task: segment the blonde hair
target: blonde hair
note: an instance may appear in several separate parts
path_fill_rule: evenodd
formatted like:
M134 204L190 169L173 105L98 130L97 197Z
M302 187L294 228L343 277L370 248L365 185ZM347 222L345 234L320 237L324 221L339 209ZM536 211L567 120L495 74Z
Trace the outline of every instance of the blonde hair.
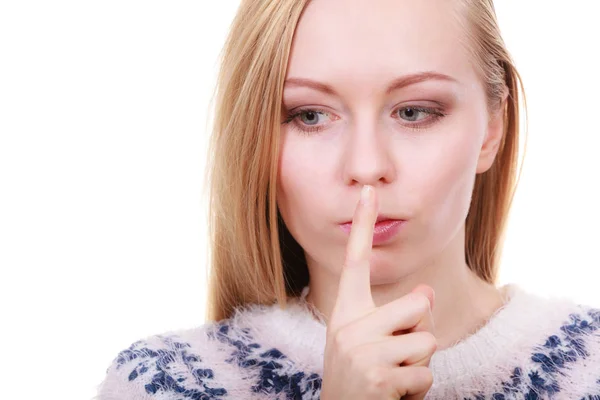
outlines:
M308 0L244 0L240 5L224 47L216 91L213 130L209 147L206 182L209 186L209 229L210 251L207 314L207 321L218 321L230 317L237 307L252 304L270 304L277 302L285 308L287 296L297 296L308 283L308 272L302 248L289 233L277 209L276 197L283 88L292 41L297 24ZM524 95L522 82L500 35L492 0L460 0L465 8L468 38L487 93L489 110L498 109L508 88L508 99L504 111L505 131L495 162L488 171L476 177L471 206L466 221L466 260L470 268L485 281L493 283L496 279L504 229L516 185L519 147L519 87Z

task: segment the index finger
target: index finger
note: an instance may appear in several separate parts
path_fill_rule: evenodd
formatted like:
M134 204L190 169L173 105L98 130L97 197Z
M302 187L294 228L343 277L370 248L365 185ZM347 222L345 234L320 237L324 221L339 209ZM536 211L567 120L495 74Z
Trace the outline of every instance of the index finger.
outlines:
M373 234L377 216L377 198L373 186L365 185L361 192L361 199L358 203L353 217L349 240L347 244L345 261L340 276L337 298L332 317L340 326L350 322L364 315L375 307L372 297L370 279L370 261L372 250Z

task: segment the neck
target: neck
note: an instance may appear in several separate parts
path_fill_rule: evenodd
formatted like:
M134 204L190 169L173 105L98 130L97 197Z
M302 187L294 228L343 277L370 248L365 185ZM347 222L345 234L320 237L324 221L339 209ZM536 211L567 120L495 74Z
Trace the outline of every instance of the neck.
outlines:
M400 276L396 273L395 278L384 283L371 285L372 297L377 308L407 294L420 283L427 284L435 290L435 305L432 311L435 325L435 335L438 341L438 351L447 348L475 332L486 323L491 316L504 304L504 294L494 285L486 282L477 276L467 265L464 258L464 226L453 241L434 259L425 265L413 269ZM307 258L310 276L309 293L305 300L316 308L326 324L329 319L335 303L339 274L329 274L327 268L317 265ZM384 268L380 266L380 271Z

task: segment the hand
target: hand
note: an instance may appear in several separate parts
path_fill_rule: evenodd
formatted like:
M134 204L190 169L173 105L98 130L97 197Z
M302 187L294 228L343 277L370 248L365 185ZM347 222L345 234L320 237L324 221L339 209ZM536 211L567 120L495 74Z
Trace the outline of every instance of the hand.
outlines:
M434 304L434 291L427 285L418 285L411 293L380 307L376 307L371 294L370 279L370 260L374 227L377 216L377 200L373 187L368 187L366 203L361 199L355 211L343 269L340 278L336 301L327 328L321 400L369 400L399 400L422 400L433 383L433 377L429 368L429 362L437 347L431 310Z

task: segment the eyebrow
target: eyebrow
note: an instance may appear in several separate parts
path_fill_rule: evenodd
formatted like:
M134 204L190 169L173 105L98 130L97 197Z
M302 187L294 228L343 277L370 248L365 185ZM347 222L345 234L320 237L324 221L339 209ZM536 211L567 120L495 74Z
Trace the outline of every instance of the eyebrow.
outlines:
M399 89L425 81L436 80L458 83L458 81L451 76L440 73L429 71L416 73L402 76L395 79L389 84L386 90L386 94ZM307 87L331 95L337 95L336 91L329 85L319 82L304 78L295 78L293 77L286 80L284 85L288 87Z

